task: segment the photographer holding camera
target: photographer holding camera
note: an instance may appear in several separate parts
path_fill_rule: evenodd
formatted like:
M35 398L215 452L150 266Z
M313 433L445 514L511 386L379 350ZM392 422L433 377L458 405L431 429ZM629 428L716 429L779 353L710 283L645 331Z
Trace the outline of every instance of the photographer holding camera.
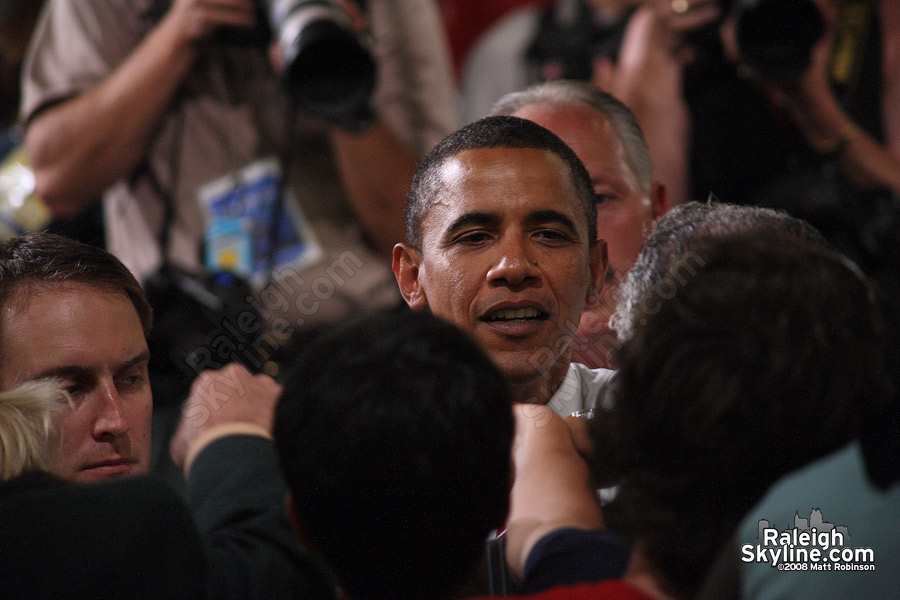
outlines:
M675 203L715 194L722 202L775 205L814 222L842 250L873 271L882 268L887 248L896 240L900 182L900 3L895 0L647 0L630 22L621 51L616 84L617 95L636 113L647 137L654 165Z
M26 125L26 144L40 195L57 215L74 215L103 197L107 248L121 259L141 282L168 265L193 273L229 272L255 285L256 296L243 295L247 309L261 316L277 342L360 311L400 302L388 259L394 242L403 239L405 197L418 159L456 125L450 64L439 13L432 0L326 0L50 0L33 37L24 69L22 118ZM260 326L249 321L228 341L246 354L251 368L264 361L264 348L242 348ZM219 366L213 352L186 366L196 371Z

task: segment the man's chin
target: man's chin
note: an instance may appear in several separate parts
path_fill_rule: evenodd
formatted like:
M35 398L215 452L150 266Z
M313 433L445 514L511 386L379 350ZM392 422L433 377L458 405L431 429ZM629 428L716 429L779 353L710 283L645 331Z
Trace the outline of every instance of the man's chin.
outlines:
M553 369L553 365L561 360L559 356L539 354L532 354L520 355L505 353L494 358L495 362L509 384L513 388L514 396L517 396L516 391L526 389L538 390L543 382L548 386L552 385L551 379L553 379L557 369ZM530 400L516 397L517 401L529 402L533 401L543 403L550 398Z

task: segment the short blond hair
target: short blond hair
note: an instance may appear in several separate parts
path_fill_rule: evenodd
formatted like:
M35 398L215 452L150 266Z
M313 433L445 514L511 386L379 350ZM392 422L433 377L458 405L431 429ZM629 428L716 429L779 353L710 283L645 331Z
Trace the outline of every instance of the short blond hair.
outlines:
M60 408L72 404L69 395L61 386L59 382L53 379L43 379L26 382L11 390L0 392L0 481L8 480L30 470L47 469L46 454L52 423L53 413Z

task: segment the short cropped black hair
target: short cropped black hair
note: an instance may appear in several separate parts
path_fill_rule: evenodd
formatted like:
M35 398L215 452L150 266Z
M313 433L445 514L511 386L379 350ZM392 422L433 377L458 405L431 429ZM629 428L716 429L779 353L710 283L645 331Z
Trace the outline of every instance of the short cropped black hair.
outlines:
M417 250L421 250L422 235L421 226L428 210L441 194L444 185L439 172L445 162L466 150L490 148L535 149L548 151L557 155L569 166L573 189L586 217L588 228L588 237L591 247L596 243L596 206L590 177L583 164L571 148L553 133L531 121L509 116L492 116L474 122L454 132L437 145L419 164L407 199L406 216L406 229L407 243Z
M404 309L376 313L343 326L312 343L288 378L276 411L274 435L281 465L304 529L351 599L376 600L450 597L472 574L489 532L505 521L511 478L510 455L514 429L509 392L502 374L467 335L427 312Z

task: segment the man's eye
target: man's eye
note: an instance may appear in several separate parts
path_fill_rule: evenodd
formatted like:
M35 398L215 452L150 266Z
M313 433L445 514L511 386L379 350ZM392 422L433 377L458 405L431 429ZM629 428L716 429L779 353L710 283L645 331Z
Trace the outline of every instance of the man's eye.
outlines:
M546 241L566 241L570 240L570 236L563 232L557 230L551 229L547 229L545 230L540 230L536 233L540 238Z
M562 239L565 237L559 232L551 230L545 230L540 232L540 235L546 238L551 239Z
M456 239L459 243L468 244L478 244L487 241L491 238L487 233L483 232L472 232L463 235Z
M71 384L63 387L62 389L72 397L74 398L85 392L86 388L83 384Z
M598 193L594 193L594 199L596 204L599 205L604 203L615 198L612 194Z
M135 386L140 384L144 379L142 375L138 374L134 374L121 378L120 382L126 386Z

